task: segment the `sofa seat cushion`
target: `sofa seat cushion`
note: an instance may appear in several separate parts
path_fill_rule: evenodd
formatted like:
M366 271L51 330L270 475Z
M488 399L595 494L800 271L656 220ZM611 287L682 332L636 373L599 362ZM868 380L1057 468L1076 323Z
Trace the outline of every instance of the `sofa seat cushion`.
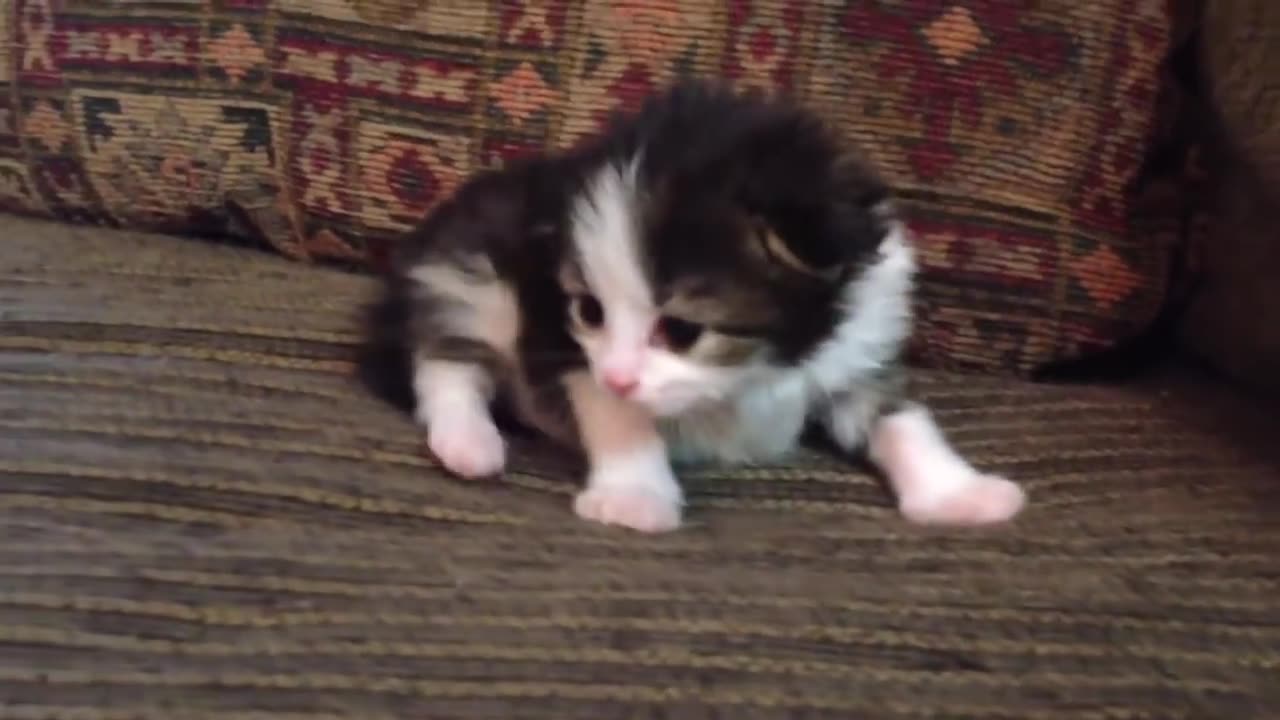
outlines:
M1280 662L1280 526L1276 519L1280 464L1266 445L1276 426L1228 392L1176 374L1127 388L1057 387L943 374L923 374L918 385L961 450L983 466L1026 481L1033 504L1015 525L982 531L921 530L899 520L881 486L858 465L812 449L784 466L689 476L690 523L676 534L648 537L578 522L569 510L574 464L528 439L515 441L511 472L501 481L477 483L446 479L422 452L421 435L411 421L365 395L351 376L352 312L372 288L368 277L292 264L260 253L154 236L4 220L0 275L0 693L3 717L362 718L1012 718L1243 717L1280 704L1274 677Z

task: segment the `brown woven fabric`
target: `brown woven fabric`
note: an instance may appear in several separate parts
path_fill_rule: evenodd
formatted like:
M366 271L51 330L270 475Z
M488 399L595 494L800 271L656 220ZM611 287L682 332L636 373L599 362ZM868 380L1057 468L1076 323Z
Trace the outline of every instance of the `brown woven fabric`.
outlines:
M1257 175L1264 194L1273 199L1280 197L1280 7L1264 0L1216 0L1205 4L1202 20L1201 57L1206 92L1212 103L1213 111L1228 136L1222 139Z
M293 257L359 264L379 261L396 237L475 169L521 153L568 144L594 129L610 108L630 106L677 72L725 76L742 86L798 95L858 141L901 189L922 242L924 266L916 357L938 365L1016 371L1110 345L1146 323L1163 300L1168 223L1148 218L1136 232L1131 217L1168 29L1165 0L993 2L927 0L809 3L792 0L581 0L315 0L102 3L85 0L0 0L0 208L153 228L237 233L254 237Z
M1025 480L1034 502L1018 525L982 532L923 531L900 522L878 484L858 468L814 450L787 466L691 477L691 525L671 536L647 537L580 523L569 512L572 466L530 439L516 442L512 472L498 483L447 480L422 453L412 423L362 394L350 378L351 307L371 289L369 280L188 241L6 221L0 278L0 718L301 720L307 718L555 719L654 718L813 719L1264 718L1279 712L1280 462L1269 449L1276 426L1237 400L1172 377L1129 389L1043 387L962 376L924 374L919 386L960 448L983 465Z
M1201 285L1184 324L1184 337L1195 352L1241 380L1280 394L1280 233L1280 98L1280 5L1266 0L1222 0L1206 4L1201 41L1203 90L1209 106L1206 111L1204 229L1194 256L1199 265Z

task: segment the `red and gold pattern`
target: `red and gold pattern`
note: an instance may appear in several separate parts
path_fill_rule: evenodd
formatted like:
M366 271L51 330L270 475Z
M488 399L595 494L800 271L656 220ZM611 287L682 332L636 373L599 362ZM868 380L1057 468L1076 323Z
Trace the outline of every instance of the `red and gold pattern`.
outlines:
M248 233L300 259L377 264L397 237L476 169L524 153L567 144L596 128L611 108L632 106L677 73L723 75L743 87L798 96L859 142L901 189L921 244L924 266L916 356L929 364L1020 371L1111 344L1147 323L1163 298L1167 242L1134 232L1132 188L1142 163L1169 26L1164 0L859 0L829 4L795 0L188 0L148 3L79 0L0 0L0 210L181 231Z

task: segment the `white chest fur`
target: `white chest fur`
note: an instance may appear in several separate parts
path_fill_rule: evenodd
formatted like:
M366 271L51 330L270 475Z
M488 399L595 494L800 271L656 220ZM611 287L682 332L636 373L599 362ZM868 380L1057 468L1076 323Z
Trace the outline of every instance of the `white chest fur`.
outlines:
M912 282L915 269L914 256L904 229L900 224L887 236L881 248L881 259L845 288L845 319L802 367L745 384L746 390L723 402L662 421L660 426L673 460L680 463L714 461L733 463L760 462L776 458L792 450L809 419L826 411L827 399L837 393L865 396L868 407L877 403L880 389L874 378L896 359L910 331ZM866 431L864 427L843 428L849 437ZM872 419L871 413L858 418L858 425L864 425Z
M809 415L811 392L803 375L791 372L751 386L748 390L724 402L664 420L659 425L673 461L679 464L707 462L711 461L749 464L779 457L794 448Z

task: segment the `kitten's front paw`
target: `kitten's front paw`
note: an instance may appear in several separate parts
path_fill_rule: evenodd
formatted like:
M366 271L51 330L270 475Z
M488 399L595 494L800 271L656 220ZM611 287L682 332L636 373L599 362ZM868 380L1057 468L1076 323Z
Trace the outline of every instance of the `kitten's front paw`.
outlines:
M667 494L643 487L622 487L597 486L589 487L578 494L574 503L574 510L580 518L604 524L618 525L642 532L655 533L672 531L679 527L681 518L681 503Z
M428 428L428 447L445 468L459 476L472 479L497 475L503 470L505 463L505 444L497 428L488 417L456 417L447 422L436 422Z
M1000 476L975 474L971 478L937 494L921 494L916 497L904 498L900 505L901 512L910 521L921 524L973 526L997 523L1011 519L1026 505L1025 491L1017 484Z

